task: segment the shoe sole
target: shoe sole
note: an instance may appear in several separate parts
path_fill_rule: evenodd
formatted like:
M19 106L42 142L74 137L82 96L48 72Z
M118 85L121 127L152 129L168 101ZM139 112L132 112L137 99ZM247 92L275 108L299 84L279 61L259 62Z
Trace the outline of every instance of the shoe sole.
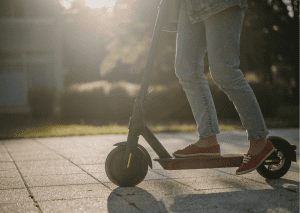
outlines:
M258 168L271 154L275 151L275 147L273 147L272 151L267 155L266 156L256 167L246 171L240 172L237 173L236 171L236 175L240 175L248 173Z
M181 154L173 154L174 157L178 157L185 158L189 157L202 156L220 156L220 153L206 153L208 154L204 153L206 154L191 154L187 155Z

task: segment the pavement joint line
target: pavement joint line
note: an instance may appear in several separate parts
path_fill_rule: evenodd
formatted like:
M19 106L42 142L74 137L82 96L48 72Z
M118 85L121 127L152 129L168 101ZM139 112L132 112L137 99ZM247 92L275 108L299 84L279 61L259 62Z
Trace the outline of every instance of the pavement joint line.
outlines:
M53 174L39 175L24 175L24 177L28 177L39 176L43 176L56 175L71 175L82 174L84 173L71 173L67 174Z
M40 213L42 213L42 211L38 203L35 199L32 192L31 191L24 178L17 165L11 155L7 149L7 148L4 143L3 141L2 144L10 157L12 159L15 166L25 186L29 194L29 196L33 201L33 205L38 209Z
M193 190L197 190L192 187L186 184L182 183L178 181L175 180L177 179L170 179L173 181L185 186L186 187L187 185L188 188L192 188ZM161 175L167 177L168 180L168 177L164 175L160 174ZM158 174L160 173L155 173Z
M92 175L73 162L73 161L67 158L61 154L59 153L55 150L51 148L46 145L43 145L45 144L39 142L38 139L33 139L38 143L44 146L53 151L57 154L63 158L67 160L77 167L79 168L84 172L90 176L98 182L107 188L111 190L108 186L105 185L100 181Z
M7 188L5 189L0 189L0 191L10 190L21 189L25 189L23 188Z
M138 210L142 212L144 212L135 205L131 205L133 204L124 198L126 197L124 197L120 194L113 192L113 191L110 187L106 185L102 182L100 181L91 174L83 169L72 161L61 154L59 153L55 150L40 142L39 142L37 138L34 138L36 139L32 139L35 141L43 146L44 146L58 154L60 156L72 163L74 165L81 169L83 171L98 182L99 183L101 184L108 189L117 196L118 196L125 200L128 204L133 206Z
M81 197L79 198L73 198L63 199L65 198L57 199L50 199L40 200L40 202L53 201L60 201L65 200L63 201L74 200L91 199L107 199L104 197Z
M54 187L69 186L80 186L95 185L100 183L88 183L86 184L71 184L57 185L53 185L39 186L30 186L30 188L41 188L46 187L44 188L49 187Z
M265 184L261 182L254 179L249 178L237 175L235 175L222 171L221 171L216 168L213 170L218 171L222 173L226 173L225 174L237 177L243 179L245 179L256 182L257 183L263 184L263 185Z
M191 188L196 191L207 190L205 189L196 189L192 187L189 185L182 183L178 181L175 180L178 179L183 179L183 178L170 178L162 174L159 175L161 175L165 177L167 177L167 179L170 179L185 186L189 186L187 187ZM253 181L262 185L264 185L264 183L248 178L244 177L239 177L237 178L243 179L247 179L251 181ZM213 168L211 169L219 172L224 173L226 174L235 177L233 176L237 176L238 175L234 175L223 171L221 171L216 168ZM227 188L235 188L233 187L224 187ZM283 187L274 187L277 188L285 188ZM153 179L151 180L144 180L147 181L152 181ZM155 172L154 173L158 174L160 173ZM245 190L246 190L246 188L242 188ZM189 178L185 178L184 179L188 179ZM224 188L219 188L222 189Z
M38 161L36 162L43 161L56 160L60 160L58 159L43 159L39 160L18 160L14 162L33 162Z

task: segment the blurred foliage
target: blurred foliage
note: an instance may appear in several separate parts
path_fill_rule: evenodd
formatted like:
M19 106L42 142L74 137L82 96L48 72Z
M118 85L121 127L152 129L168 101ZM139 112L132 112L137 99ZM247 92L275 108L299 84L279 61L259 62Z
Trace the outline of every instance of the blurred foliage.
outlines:
M147 56L157 13L157 7L160 1L120 0L116 2L114 13L106 17L112 25L105 25L105 31L109 38L105 46L107 53L100 64L100 71L101 79L108 81L106 87L111 89L105 94L99 85L93 92L82 91L78 95L79 90L68 91L65 95L65 109L74 109L73 116L92 117L99 115L104 120L114 120L129 119L134 101L134 96L128 96L126 91L129 84L125 87L120 87L118 82L123 81L130 82L137 86L141 81L143 70L146 64ZM290 17L286 5L278 0L249 0L249 7L245 15L245 25L241 37L241 68L245 73L245 77L251 86L260 104L264 117L269 118L276 116L278 107L286 102L298 103L298 94L295 89L299 84L297 79L298 61L298 51L294 45L298 40L292 32L296 25L298 19ZM175 74L174 65L176 46L176 33L163 33L161 38L154 65L152 84L149 89L150 93L148 103L145 107L147 120L193 120L193 116L185 94ZM214 84L209 74L209 64L206 55L205 60L205 73L211 89L218 116L221 120L228 119L240 119L232 103L224 92ZM296 1L293 8L295 18L299 16L297 9L298 2ZM86 17L95 15L91 20L95 20L96 14L80 15ZM88 106L80 103L88 103L90 110L82 110ZM75 97L86 97L83 101ZM82 107L71 108L81 104ZM290 83L294 81L293 87Z
M140 87L139 85L126 82L118 82L110 83L106 81L98 81L96 82L79 84L69 87L61 96L60 101L62 108L62 115L68 118L87 119L96 118L103 121L117 121L128 120L132 113L134 101ZM193 119L190 113L190 108L187 102L186 96L179 85L175 86L157 85L149 87L152 90L148 104L144 108L147 113L146 118L152 120L158 120L172 117L172 119L183 118Z
M245 15L244 26L241 37L241 70L247 70L256 71L256 75L263 77L266 82L270 82L272 84L284 84L291 90L286 95L289 102L293 104L299 104L299 20L299 1L265 0L248 0L249 7Z
M157 13L157 8L160 0L149 1L135 0L117 0L113 12L109 13L105 8L94 10L85 6L82 0L74 0L71 8L73 24L76 25L77 31L67 30L74 36L66 36L67 40L71 37L79 37L77 29L83 29L80 37L84 38L83 34L90 36L95 35L97 39L87 39L90 43L84 45L92 48L87 48L92 54L83 48L73 48L67 47L66 61L72 72L77 74L70 77L75 82L91 79L103 79L111 82L126 81L134 83L140 83L145 65L150 44ZM286 95L286 100L293 104L299 104L299 40L298 36L299 22L298 0L294 1L270 0L248 0L248 8L245 15L244 26L241 37L241 70L254 72L256 76L272 84L279 84L290 89ZM153 84L166 84L177 81L174 71L174 64L176 33L163 33L161 39L154 66ZM83 61L94 61L93 72L87 72L87 62L83 64ZM205 73L209 73L209 62L205 56ZM97 62L99 66L97 71L100 76L96 75ZM93 49L98 49L98 56ZM68 42L80 45L79 42ZM88 32L88 28L93 29Z
M83 118L85 119L98 118L101 120L108 120L110 121L126 119L128 120L132 112L135 96L137 94L139 87L138 85L130 84L125 82L121 82L117 84L113 84L106 81L97 81L99 82L94 82L74 85L69 88L61 95L60 102L62 109L62 115L68 118Z
M135 98L140 88L139 84L135 84L126 82L116 82L110 83L106 81L95 82L73 85L62 95L61 99L62 113L66 118L89 119L96 119L108 122L127 121L131 115ZM148 121L170 121L168 120L194 121L194 119L188 102L186 96L179 83L171 83L168 85L152 85L149 89L151 92L148 98L148 102L144 105L145 117ZM265 118L271 118L278 115L278 107L284 104L284 94L286 89L283 85L277 84L272 85L270 84L266 85L261 81L248 81L252 88L261 107L262 112ZM227 96L218 86L213 83L212 79L208 75L208 81L216 107L219 120L238 120L239 117L234 106ZM245 76L252 76L250 74Z

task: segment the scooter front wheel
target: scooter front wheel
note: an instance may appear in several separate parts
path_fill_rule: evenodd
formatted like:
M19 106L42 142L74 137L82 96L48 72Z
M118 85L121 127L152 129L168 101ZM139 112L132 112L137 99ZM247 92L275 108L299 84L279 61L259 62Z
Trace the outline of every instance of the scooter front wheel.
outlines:
M113 183L121 187L131 187L136 185L143 181L147 174L148 170L148 164L146 160L146 158L143 152L138 148L130 162L130 167L126 169L123 168L123 163L126 147L127 146L119 146L117 147L111 151L107 157L105 164L105 170L108 177Z

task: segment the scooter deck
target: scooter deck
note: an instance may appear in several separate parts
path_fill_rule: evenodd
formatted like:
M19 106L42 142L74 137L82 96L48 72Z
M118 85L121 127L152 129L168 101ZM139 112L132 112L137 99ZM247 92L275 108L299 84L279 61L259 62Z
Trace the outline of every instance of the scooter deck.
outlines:
M153 159L153 160L158 162L163 168L165 170L176 170L197 169L214 168L235 167L239 167L241 164L243 160L244 155L238 154L223 154L225 155L216 156L212 156L183 158L157 158Z

